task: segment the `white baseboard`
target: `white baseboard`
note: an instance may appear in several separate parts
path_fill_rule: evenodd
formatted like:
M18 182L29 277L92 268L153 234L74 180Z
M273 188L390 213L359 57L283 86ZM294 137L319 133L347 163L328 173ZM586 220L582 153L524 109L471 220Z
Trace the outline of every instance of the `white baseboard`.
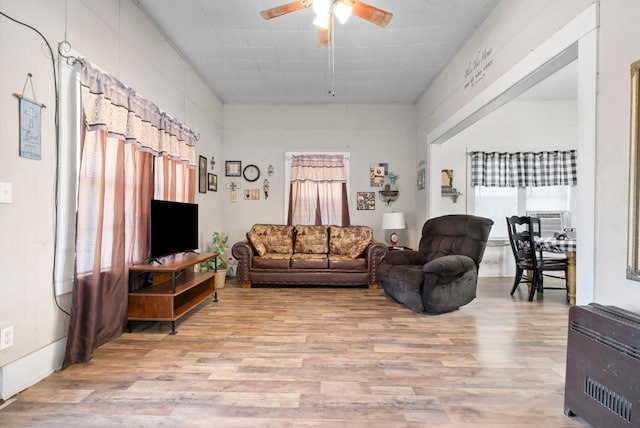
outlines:
M0 399L6 400L35 384L49 375L62 367L66 345L66 337L22 358L6 365L0 368Z

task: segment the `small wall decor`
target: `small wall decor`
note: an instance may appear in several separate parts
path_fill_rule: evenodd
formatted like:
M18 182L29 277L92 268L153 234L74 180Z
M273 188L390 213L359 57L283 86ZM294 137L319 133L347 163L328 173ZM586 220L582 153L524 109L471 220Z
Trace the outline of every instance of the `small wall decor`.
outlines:
M630 163L629 188L628 242L627 255L627 268L626 277L631 280L640 281L640 158L639 160L640 149L640 60L631 64L630 69L631 73L630 98L631 102L630 111L630 151L629 155Z
M259 200L260 196L260 190L256 188L257 189L246 189L244 193L244 196L245 200Z
M217 192L217 175L215 174L209 173L208 176L208 190L211 191Z
M357 192L357 210L375 210L375 192Z
M199 193L207 193L207 160L205 156L200 155L199 158Z
M370 163L370 187L380 187L384 186L385 182L387 181L388 167L388 163Z
M242 168L241 167L241 161L225 161L225 176L230 177L240 177L241 175Z
M453 170L447 169L443 169L441 173L441 178L442 182L441 186L444 188L451 188L453 184Z
M242 186L234 180L236 179L232 179L226 184L226 188L230 190L231 192L230 197L230 201L233 202L237 202L237 194L236 190Z
M264 179L263 183L263 187L264 197L266 199L268 198L268 194L270 189L270 184L268 180L269 179Z
M35 91L33 87L32 74L28 72L22 93L18 94L16 93L12 94L19 99L19 128L20 132L19 141L19 156L36 160L41 160L41 109L46 107L45 105L36 101ZM34 99L32 100L23 96L28 82L31 82L31 88Z
M420 190L424 189L426 185L426 172L425 168L419 168L417 172L417 189Z

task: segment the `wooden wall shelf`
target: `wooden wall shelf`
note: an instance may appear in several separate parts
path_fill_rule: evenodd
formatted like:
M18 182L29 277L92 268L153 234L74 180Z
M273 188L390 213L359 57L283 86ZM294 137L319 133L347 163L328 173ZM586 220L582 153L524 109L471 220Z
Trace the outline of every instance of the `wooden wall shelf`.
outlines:
M442 192L441 195L443 197L450 197L453 199L453 203L456 203L459 196L462 196L462 193L458 192L451 192L453 193L446 192Z

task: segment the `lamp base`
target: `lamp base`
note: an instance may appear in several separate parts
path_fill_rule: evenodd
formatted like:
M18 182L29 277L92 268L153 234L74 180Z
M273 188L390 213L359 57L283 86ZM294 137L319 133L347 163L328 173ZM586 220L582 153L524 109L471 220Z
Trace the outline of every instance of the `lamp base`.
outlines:
M397 246L398 240L398 236L396 232L395 231L390 234L389 239L392 247L393 247Z

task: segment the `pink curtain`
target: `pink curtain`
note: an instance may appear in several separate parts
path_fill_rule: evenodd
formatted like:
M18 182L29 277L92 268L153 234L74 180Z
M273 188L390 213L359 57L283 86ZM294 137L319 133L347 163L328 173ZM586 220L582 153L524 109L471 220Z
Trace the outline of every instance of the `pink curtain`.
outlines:
M109 75L88 67L81 74L83 115L86 127L83 134L80 167L76 240L76 263L70 322L63 368L75 363L88 362L97 347L123 334L127 321L128 269L130 265L143 262L148 256L148 224L150 199L155 198L192 202L195 198L195 149L191 142L191 133L152 104Z
M315 225L338 225L345 226L350 224L346 186L346 173L344 165L344 159L342 155L334 155L315 154L311 155L293 155L292 162L288 224Z

